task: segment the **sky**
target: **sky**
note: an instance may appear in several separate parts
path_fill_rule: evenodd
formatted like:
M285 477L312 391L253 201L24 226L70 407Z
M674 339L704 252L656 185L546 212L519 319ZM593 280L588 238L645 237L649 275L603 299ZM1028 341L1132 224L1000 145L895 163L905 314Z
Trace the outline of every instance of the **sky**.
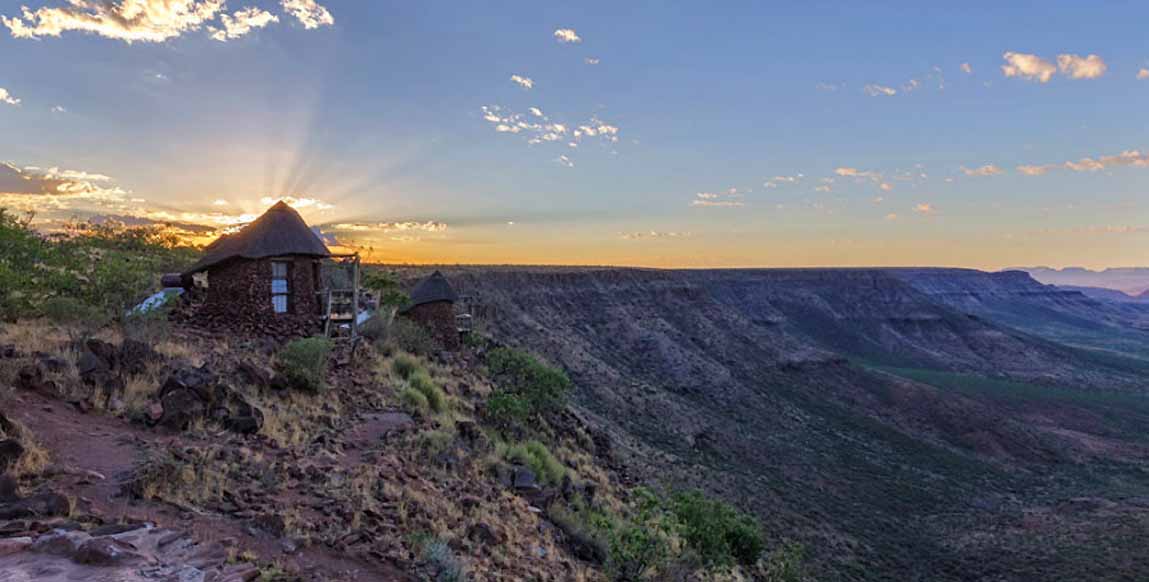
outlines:
M280 198L289 201L332 245L358 249L373 261L396 263L576 264L669 267L749 267L938 265L996 269L1027 265L1103 267L1149 265L1149 44L1144 33L1149 4L1044 2L708 2L648 1L512 2L297 0L0 0L0 206L27 213L46 231L73 219L163 223L201 242L250 220Z

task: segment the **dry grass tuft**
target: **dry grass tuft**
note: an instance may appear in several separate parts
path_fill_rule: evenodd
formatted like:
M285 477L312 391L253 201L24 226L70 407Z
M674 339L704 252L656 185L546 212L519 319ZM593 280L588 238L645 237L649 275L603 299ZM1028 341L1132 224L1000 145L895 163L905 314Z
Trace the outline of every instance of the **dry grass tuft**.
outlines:
M124 485L128 493L138 498L148 500L160 500L175 503L197 504L221 497L226 482L225 469L217 459L216 449L210 447L203 449L189 449L182 451L168 450L154 454L134 470L131 480Z
M40 474L48 464L49 454L36 440L29 429L20 422L14 420L10 420L0 425L0 439L14 439L24 447L24 454L15 465L11 468L11 472L18 477Z
M70 342L70 337L67 330L41 319L34 320L22 320L0 326L0 344L15 344L20 351L27 353L37 352L54 353L61 351L61 348Z

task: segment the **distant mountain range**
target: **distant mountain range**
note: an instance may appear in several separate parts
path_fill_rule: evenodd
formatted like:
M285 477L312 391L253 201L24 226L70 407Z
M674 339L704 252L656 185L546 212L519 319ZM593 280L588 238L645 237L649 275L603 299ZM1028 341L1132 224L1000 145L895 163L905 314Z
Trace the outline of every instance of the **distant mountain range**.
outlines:
M1020 267L1011 270L1025 271L1041 283L1077 288L1088 295L1100 295L1096 292L1092 293L1083 288L1093 288L1105 290L1115 290L1140 299L1149 300L1149 267L1114 268L1096 271L1078 267L1069 267L1062 269L1043 267ZM1121 297L1112 295L1107 298L1113 300L1121 300Z

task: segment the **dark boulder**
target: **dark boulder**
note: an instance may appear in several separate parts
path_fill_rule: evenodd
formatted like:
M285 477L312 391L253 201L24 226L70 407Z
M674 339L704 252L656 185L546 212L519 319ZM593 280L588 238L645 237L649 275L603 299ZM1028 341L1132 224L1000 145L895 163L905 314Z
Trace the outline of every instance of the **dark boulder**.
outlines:
M14 439L5 439L0 441L0 474L7 472L17 464L23 456L25 452L25 447L18 441Z
M68 361L56 355L46 354L41 353L37 355L37 361L47 372L56 373L63 373L67 371L70 365Z
M17 372L16 387L22 389L36 392L50 396L59 396L59 391L58 386L55 381L48 378L43 364L39 363L25 365Z
M481 522L472 525L467 529L466 536L468 539L490 546L495 546L503 544L505 540L505 536L494 527L486 523Z
M540 488L535 473L530 469L526 467L517 465L512 468L513 474L512 485L515 490L536 490Z
M249 361L241 361L235 367L234 373L237 380L241 383L250 386L260 388L266 388L271 387L275 374L271 369Z
M73 503L71 499L59 494L49 492L39 494L34 496L6 503L0 503L0 519L5 520L41 517L69 516L73 508Z
M0 474L0 503L6 503L14 501L18 501L21 497L20 485L13 475L9 474Z
M218 379L216 375L212 373L205 366L198 368L183 367L173 370L166 379L160 390L161 397L172 391L193 391L201 401L208 402L214 400Z
M123 374L136 375L145 373L150 365L162 361L162 356L148 344L139 340L128 338L123 341L119 349L118 356L119 365Z
M119 566L137 564L143 562L147 559L138 552L132 544L109 537L88 540L76 552L73 558L76 563L98 566Z
M90 338L84 342L82 354L77 366L81 376L98 371L111 371L118 368L119 360L119 349L111 343L95 338Z
M11 359L19 357L21 355L17 347L13 344L5 344L0 347L0 358L7 359Z
M162 414L158 422L159 425L176 430L185 430L194 421L205 416L207 412L207 404L194 389L182 388L174 388L166 391L161 397Z
M120 534L137 530L147 527L145 523L136 522L138 523L112 523L97 527L87 532L92 538Z

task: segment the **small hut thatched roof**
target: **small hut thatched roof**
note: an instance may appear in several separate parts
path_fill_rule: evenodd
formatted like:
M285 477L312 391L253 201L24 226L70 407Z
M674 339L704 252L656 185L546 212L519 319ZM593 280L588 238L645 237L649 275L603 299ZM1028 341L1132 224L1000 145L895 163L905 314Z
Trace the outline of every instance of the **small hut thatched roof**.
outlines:
M441 301L445 301L453 303L458 300L458 295L442 273L436 270L433 274L419 282L412 291L410 296L411 300L405 311L419 305Z
M236 233L222 236L205 248L205 256L183 274L187 275L198 272L233 258L255 259L278 256L297 255L328 257L331 253L295 210L281 200L268 209L265 213Z

